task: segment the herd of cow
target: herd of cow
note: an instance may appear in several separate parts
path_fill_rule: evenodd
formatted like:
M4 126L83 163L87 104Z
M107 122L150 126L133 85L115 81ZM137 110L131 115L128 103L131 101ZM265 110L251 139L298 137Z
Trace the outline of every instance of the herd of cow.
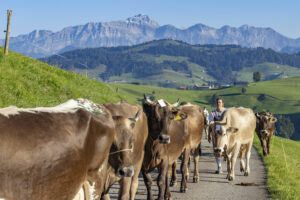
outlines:
M141 171L147 190L147 199L154 199L151 188L152 182L151 171L157 169L159 175L157 179L158 193L158 199L170 199L171 195L169 187L177 183L176 176L176 160L181 157L181 171L182 177L180 191L185 193L187 186L187 180L189 171L188 164L191 155L193 155L194 165L193 182L199 182L198 165L201 150L200 146L203 130L208 130L210 139L213 144L215 155L225 155L227 159L228 180L234 180L234 166L239 153L241 168L246 176L250 174L249 163L252 144L255 130L260 139L264 155L270 154L269 147L270 139L275 129L274 125L276 118L269 112L262 112L254 114L251 109L241 108L228 108L221 121L208 123L203 111L199 106L188 103L183 103L179 106L179 102L171 104L164 100L152 101L144 95L142 106L129 104L123 101L116 103L96 104L86 99L73 99L54 107L44 107L23 109L12 106L0 109L0 200L10 200L14 199L47 200L57 199L78 200L109 199L109 188L116 182L120 183L119 199L134 199L138 186L138 176ZM246 155L246 166L243 160Z

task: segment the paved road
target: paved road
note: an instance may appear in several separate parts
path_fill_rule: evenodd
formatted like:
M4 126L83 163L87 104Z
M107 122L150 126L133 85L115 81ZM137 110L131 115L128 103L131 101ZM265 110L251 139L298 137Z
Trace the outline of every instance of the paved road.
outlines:
M199 162L199 171L200 179L199 183L192 183L192 173L190 173L190 177L188 181L188 189L186 193L180 193L179 190L180 182L178 182L177 186L171 188L172 199L183 199L187 200L206 199L220 199L224 200L228 199L232 200L259 199L261 200L270 198L266 185L266 173L261 159L256 150L252 147L252 151L250 163L250 169L251 173L249 177L245 177L239 171L239 161L235 168L235 180L231 182L226 179L226 162L222 161L223 170L223 174L215 174L216 166L215 158L213 157L211 144L207 142L207 140L203 139L202 144L202 155ZM138 191L135 199L139 200L146 199L146 191L142 176L140 178ZM116 183L110 192L111 196L111 199L117 199L117 193L118 185ZM180 163L177 164L178 181L180 181L181 174L179 169ZM157 188L155 180L152 189L157 196ZM240 183L250 183L256 186L241 186ZM157 174L154 172L152 176L156 178ZM191 162L191 168L193 165Z

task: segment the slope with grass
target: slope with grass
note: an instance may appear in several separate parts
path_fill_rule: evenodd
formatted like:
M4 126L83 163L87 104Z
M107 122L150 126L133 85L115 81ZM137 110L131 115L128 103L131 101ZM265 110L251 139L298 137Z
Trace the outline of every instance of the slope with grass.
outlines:
M19 107L53 106L66 101L71 98L77 98L84 97L98 103L103 103L109 101L115 102L122 98L121 96L100 82L92 80L82 76L53 67L31 58L9 51L8 55L4 56L2 47L0 47L0 107L5 107L11 105L15 105Z
M254 141L254 145L258 150L263 159L266 167L267 173L267 183L269 191L273 199L282 199L289 200L300 199L300 156L299 152L300 148L300 142L293 141L291 140L273 136L271 141L270 148L271 154L267 157L263 157L262 152L262 148L260 147L260 143L258 137L255 137Z

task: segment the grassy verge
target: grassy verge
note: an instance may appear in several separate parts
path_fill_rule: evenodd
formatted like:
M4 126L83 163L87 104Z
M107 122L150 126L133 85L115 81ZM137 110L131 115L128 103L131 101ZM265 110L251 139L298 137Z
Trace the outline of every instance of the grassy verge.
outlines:
M254 146L258 149L259 153L262 157L267 171L267 185L273 199L300 199L300 152L299 154L300 146L300 142L290 140L274 136L272 137L270 149L270 154L267 158L262 156L262 147L261 149L259 140L256 135L254 141Z
M73 73L65 71L60 69L38 61L34 59L9 51L9 55L5 56L3 54L3 48L0 47L0 107L5 107L11 105L15 105L19 107L27 107L52 106L57 105L68 100L68 99L84 97L98 103L103 103L109 101L116 102L122 98L122 96L118 94L113 90L101 83Z

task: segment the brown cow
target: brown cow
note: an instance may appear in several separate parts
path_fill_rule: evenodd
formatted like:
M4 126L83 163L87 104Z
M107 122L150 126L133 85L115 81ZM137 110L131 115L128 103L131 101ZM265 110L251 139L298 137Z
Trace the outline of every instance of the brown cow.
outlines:
M116 135L111 148L111 152L109 157L108 174L102 176L102 179L106 182L105 186L103 199L109 199L108 191L110 186L119 180L120 186L119 199L129 199L134 200L138 184L138 176L141 169L142 163L144 156L144 147L148 134L148 128L146 115L143 112L141 107L137 105L132 105L123 101L116 104L112 103L107 103L103 105L112 113L116 129Z
M224 149L226 149L227 163L227 170L228 172L227 179L231 181L235 178L234 171L235 164L239 151L240 153L241 146L243 145L245 149L246 159L246 163L244 176L248 176L250 173L250 169L249 164L251 152L252 143L253 143L254 132L256 125L256 121L254 113L251 109L243 108L233 108L228 109L225 111L221 121L216 121L214 128L216 132L216 145L214 149L214 152L220 155L224 152Z
M200 145L202 137L205 122L204 113L200 107L196 105L193 105L189 103L182 103L180 107L179 106L179 110L184 112L188 114L188 117L184 122L188 129L187 129L189 137L186 139L185 148L185 154L187 154L182 156L188 156L187 159L188 161L190 153L193 155L194 159L194 173L193 180L195 183L199 181L198 166L199 159L200 155ZM176 183L176 162L175 162L172 167L172 172L171 185L177 184ZM183 177L182 187L186 189L186 183L187 177ZM182 166L183 168L188 170L187 166ZM186 165L188 163L181 163Z
M261 147L263 148L263 155L266 156L269 154L270 154L270 141L272 136L275 131L275 123L277 120L270 112L262 111L263 112L256 113L256 130L255 130L259 138L261 143Z
M24 109L15 107L11 107L0 109L0 185L0 198L10 200L8 199L49 200L54 200L58 199L67 200L73 199L85 180L88 181L92 192L91 196L95 198L100 196L101 192L101 188L98 175L107 163L109 151L115 134L114 124L111 115L105 107L99 106L86 99L69 100L69 101L56 107L42 108L32 108Z
M152 180L149 174L153 169L158 168L159 176L157 182L159 189L158 199L169 199L171 195L169 189L169 175L168 171L170 170L172 165L183 152L184 154L181 169L183 175L183 179L180 187L181 192L185 192L186 188L187 164L190 152L190 147L195 145L188 140L194 137L189 134L189 124L184 122L188 115L183 111L174 107L177 105L172 105L163 100L155 102L150 101L146 97L143 103L143 108L147 116L148 120L149 134L145 149L145 156L142 169L143 176L148 193L147 194L147 199L153 199L151 188Z

